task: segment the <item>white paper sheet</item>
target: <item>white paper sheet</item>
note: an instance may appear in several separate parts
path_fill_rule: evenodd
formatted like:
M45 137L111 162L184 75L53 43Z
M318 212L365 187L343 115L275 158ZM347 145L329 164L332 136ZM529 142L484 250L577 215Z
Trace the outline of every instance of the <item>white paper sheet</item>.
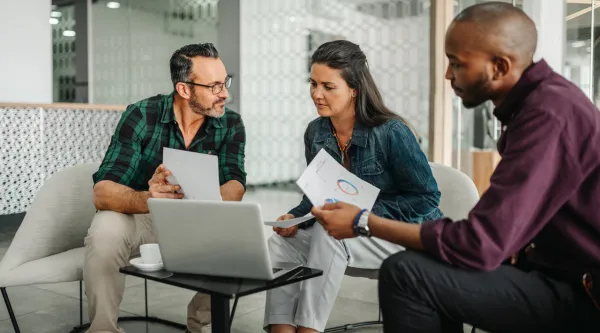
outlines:
M322 148L296 182L314 206L322 206L327 199L331 199L352 204L357 206L362 209L366 209L371 210L375 202L380 191L378 188L359 178L347 170Z
M180 192L184 194L184 199L221 201L218 166L218 157L215 155L211 155L169 148L165 147L163 151L163 163L167 169L171 171L171 175L166 180L171 184L177 184L181 186Z
M310 216L306 216L298 218L290 219L291 220L277 221L268 221L264 222L265 225L283 228L288 228L297 225L313 218L315 217L311 215Z

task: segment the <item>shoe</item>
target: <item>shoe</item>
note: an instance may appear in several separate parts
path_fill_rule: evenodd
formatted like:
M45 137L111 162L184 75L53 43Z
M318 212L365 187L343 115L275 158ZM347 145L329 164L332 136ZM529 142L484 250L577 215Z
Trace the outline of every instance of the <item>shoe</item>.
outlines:
M202 327L200 332L198 333L212 333L212 325L210 324L208 324ZM189 331L186 327L185 333L191 333L193 332Z

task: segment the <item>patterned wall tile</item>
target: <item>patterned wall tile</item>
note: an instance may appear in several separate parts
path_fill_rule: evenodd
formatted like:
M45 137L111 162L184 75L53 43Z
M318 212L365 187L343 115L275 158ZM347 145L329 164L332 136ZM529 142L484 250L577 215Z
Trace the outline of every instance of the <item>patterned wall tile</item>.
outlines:
M121 116L121 112L105 110L45 109L39 108L0 108L0 147L0 165L6 166L0 175L0 215L18 213L26 211L43 182L55 172L66 167L81 163L100 162L103 158L117 123Z
M122 113L118 111L100 110L65 109L43 109L43 138L44 142L43 157L44 162L43 175L44 179L50 176L55 172L63 168L77 164L96 162L101 162L104 157L107 148Z
M41 108L0 108L0 157L0 165L2 165L2 172L0 172L0 215L24 212L42 183L42 161L43 149Z

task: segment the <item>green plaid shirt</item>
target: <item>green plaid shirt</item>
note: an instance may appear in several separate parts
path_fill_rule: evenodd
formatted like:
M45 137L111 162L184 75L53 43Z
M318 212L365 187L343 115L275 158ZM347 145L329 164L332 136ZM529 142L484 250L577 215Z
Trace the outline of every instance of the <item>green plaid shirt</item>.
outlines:
M163 147L186 150L183 136L176 121L173 106L173 92L169 95L158 95L138 102L127 107L118 124L103 161L98 170L93 176L94 184L103 180L110 180L127 186L138 191L148 190L148 183L156 169L162 163ZM218 155L219 164L219 180L221 185L231 180L236 180L246 187L246 174L244 169L245 149L245 128L240 115L226 108L223 117L219 118L207 117L205 122L198 131L190 146L187 150L202 153Z

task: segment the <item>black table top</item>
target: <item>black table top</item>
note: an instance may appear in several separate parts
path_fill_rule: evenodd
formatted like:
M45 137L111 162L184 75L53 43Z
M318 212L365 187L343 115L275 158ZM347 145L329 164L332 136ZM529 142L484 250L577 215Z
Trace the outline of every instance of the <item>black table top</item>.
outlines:
M142 271L132 266L127 266L120 269L121 273L143 278L162 283L211 295L216 295L228 298L248 296L252 294L302 281L322 275L322 271L306 267L302 267L295 270L291 273L271 281L248 279L219 277L189 274L174 273L165 271L149 272Z

